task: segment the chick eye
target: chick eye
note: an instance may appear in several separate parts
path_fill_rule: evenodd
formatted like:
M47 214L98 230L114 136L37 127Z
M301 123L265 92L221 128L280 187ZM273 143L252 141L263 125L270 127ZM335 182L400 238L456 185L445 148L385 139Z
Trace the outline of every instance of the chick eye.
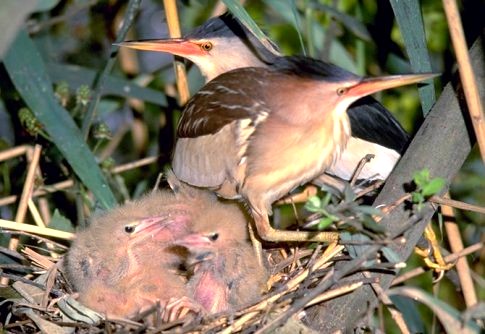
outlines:
M200 43L200 48L205 51L210 51L213 47L212 43L210 42L205 42L201 44Z
M345 94L348 90L346 87L342 87L338 88L336 92L338 96L341 96Z
M126 233L130 234L134 232L135 228L135 226L133 225L125 225L124 230Z
M218 233L213 233L208 236L209 240L214 241L216 241L218 239L219 235Z

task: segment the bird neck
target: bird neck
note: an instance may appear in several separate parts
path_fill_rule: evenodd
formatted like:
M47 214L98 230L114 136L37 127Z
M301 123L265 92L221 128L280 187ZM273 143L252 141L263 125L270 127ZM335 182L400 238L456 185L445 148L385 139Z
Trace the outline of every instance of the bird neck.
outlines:
M337 104L336 108L332 114L333 120L333 138L335 145L335 153L333 157L334 160L332 164L339 158L342 151L344 150L351 135L351 131L350 122L347 112L348 106L344 104Z

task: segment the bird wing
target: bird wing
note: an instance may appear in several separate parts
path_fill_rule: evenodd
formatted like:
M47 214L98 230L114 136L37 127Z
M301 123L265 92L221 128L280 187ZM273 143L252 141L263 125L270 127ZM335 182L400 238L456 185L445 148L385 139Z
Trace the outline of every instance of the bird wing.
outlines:
M237 184L243 176L238 170L247 147L247 141L259 123L267 117L269 111L264 102L264 80L258 79L268 71L262 69L246 68L225 73L205 85L188 103L181 118L178 128L178 138L175 149L172 164L174 172L181 180L195 186L216 188L222 186L225 181ZM221 195L225 197L232 197L232 195Z
M409 136L389 111L376 100L369 96L360 99L351 105L348 110L351 127L352 136L377 144L396 151L401 155L409 142Z
M189 100L179 122L177 134L179 138L193 138L217 133L225 126L236 121L241 121L250 120L249 126L256 126L262 118L267 116L268 109L264 102L265 81L260 79L270 71L259 68L244 68L224 73L208 83L196 94Z

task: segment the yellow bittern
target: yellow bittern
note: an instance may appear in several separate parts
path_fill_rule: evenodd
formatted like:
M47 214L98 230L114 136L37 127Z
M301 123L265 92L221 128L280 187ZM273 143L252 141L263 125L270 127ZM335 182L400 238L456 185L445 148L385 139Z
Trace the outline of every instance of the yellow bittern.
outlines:
M120 43L121 46L142 50L165 52L171 53L188 59L198 66L208 82L221 74L234 69L246 67L261 67L268 68L281 61L282 56L278 52L275 47L271 50L267 49L244 25L231 15L227 13L221 16L213 18L186 35L182 38L132 41ZM373 154L374 158L364 166L359 175L359 179L371 180L385 180L388 176L401 156L409 140L409 136L388 110L372 97L366 96L351 104L348 109L351 130L351 134L346 147L334 164L328 166L326 172L343 180L350 180L360 161L367 154Z
M387 76L374 78L363 78L330 64L302 57L280 57L269 69L252 67L239 69L224 73L209 82L187 103L178 127L178 137L173 158L173 169L178 178L192 185L209 188L226 198L242 198L249 204L260 238L269 241L325 241L334 240L335 236L322 233L274 230L269 223L268 216L271 212L271 204L298 186L311 180L322 173L338 159L351 136L350 122L347 112L349 105L360 98L381 90L421 81L430 78L433 74L418 74Z

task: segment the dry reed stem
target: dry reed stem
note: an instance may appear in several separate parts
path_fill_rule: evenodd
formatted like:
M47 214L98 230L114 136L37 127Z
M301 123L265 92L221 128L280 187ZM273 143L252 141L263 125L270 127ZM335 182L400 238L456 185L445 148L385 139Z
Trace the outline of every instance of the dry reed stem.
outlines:
M411 332L407 326L402 314L394 305L391 299L379 284L375 283L370 283L371 286L377 295L379 299L387 308L390 313L392 318L395 322L398 327L403 334L410 334ZM369 278L372 276L367 272L363 272L364 277Z
M118 166L113 168L111 171L113 174L117 174L140 167L151 164L157 162L158 158L158 157L154 156L156 157L148 157L135 161Z
M478 251L482 249L485 243L477 243L465 248L461 252L453 253L449 255L444 257L444 260L448 263L455 261L460 258L468 255ZM393 281L391 287L402 283L410 279L420 275L430 270L432 268L426 268L420 267L409 271L403 274L398 277Z
M36 197L63 190L70 188L74 186L74 180L66 180L50 185L45 185L40 189L35 190L32 195L32 197ZM147 157L142 159L124 164L114 167L111 172L114 174L117 174L140 167L151 164L157 162L158 157ZM12 195L0 199L0 206L11 204L16 202L18 197L16 195Z
M49 270L51 268L55 265L55 263L51 261L46 257L36 252L27 246L26 248L21 251L29 261L38 267L39 267L45 270Z
M24 145L20 146L19 146L0 152L0 161L2 161L9 160L18 156L25 155L28 153L26 152L33 149L33 147L32 146Z
M327 291L315 298L305 305L305 308L312 306L317 304L334 298L352 292L358 288L359 288L364 285L364 282L354 282L356 283L352 283L341 286L332 290Z
M478 206L459 201L451 199L446 197L433 196L428 200L431 202L445 206L447 206L459 209L471 211L483 214L485 214L485 207Z
M185 105L188 100L190 96L187 77L185 69L185 65L182 62L175 59L174 63L176 79L177 83L177 87L179 95L179 103L181 106ZM166 15L170 38L177 38L181 37L181 32L179 23L178 14L177 8L175 0L163 0Z
M29 210L31 214L33 219L37 226L44 228L46 227L46 225L43 220L35 204L32 199L33 198L29 198L28 203Z
M45 195L51 193L66 189L71 188L74 184L73 180L66 180L50 185L44 185L42 189L38 189L33 192L32 197L36 197ZM13 195L0 199L0 206L11 204L16 202L19 196Z
M367 154L365 157L360 160L356 168L355 169L350 181L350 186L353 187L357 181L360 174L365 165L371 161L375 156L372 154ZM334 21L331 22L334 23Z
M28 200L30 199L34 186L35 176L37 167L40 159L41 151L41 145L35 145L33 154L32 159L29 164L26 178L20 200L17 210L15 218L15 223L22 223L24 222L28 207ZM14 250L17 248L19 241L17 237L12 237L9 243L8 249Z
M443 4L448 23L450 34L458 65L461 80L467 104L481 154L482 160L485 164L485 118L483 112L483 108L474 73L470 63L470 59L459 12L457 5L455 0L443 0Z
M37 207L32 199L33 198L29 198L28 203L28 207L31 215L33 219L37 226L44 228L48 226L47 225L41 215ZM51 251L50 253L52 257L56 257L57 255L56 253L52 251L54 249L54 244L50 243L46 243L47 248ZM42 201L42 198L38 199Z
M463 295L467 308L476 304L478 300L472 278L470 273L471 271L466 257L460 257L456 263L456 267ZM463 250L464 246L458 226L454 220L455 216L452 207L444 205L441 209L444 217L444 222L445 228L448 238L448 242L453 253L457 253Z
M21 231L57 238L67 240L73 240L75 235L72 233L58 230L49 228L45 228L34 225L26 224L8 220L0 219L0 228L8 229L12 230Z

